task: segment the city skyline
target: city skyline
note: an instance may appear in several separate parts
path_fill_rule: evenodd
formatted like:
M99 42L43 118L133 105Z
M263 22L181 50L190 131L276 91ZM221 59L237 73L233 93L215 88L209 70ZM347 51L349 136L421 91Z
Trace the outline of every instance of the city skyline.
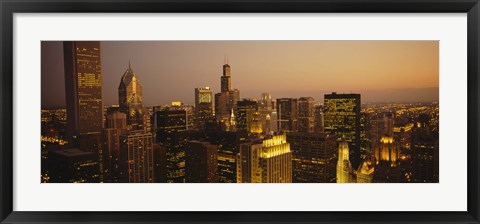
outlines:
M155 105L166 105L173 101L181 101L190 105L194 105L194 89L208 86L215 92L220 92L218 76L222 74L221 68L227 55L231 68L233 87L242 90L241 98L260 98L260 93L269 92L273 98L310 96L314 98L315 102L323 102L323 95L330 92L349 93L362 93L363 102L427 102L438 101L438 41L432 41L162 41L158 42L146 41L107 41L101 43L102 51L103 105L118 104L117 87L121 77L131 64L131 69L135 72L144 88L144 104L148 106ZM42 106L65 106L65 88L55 88L55 83L64 83L62 42L43 41L42 46ZM253 50L255 57L247 54L249 48Z
M153 83L153 89L158 93L170 87L176 88L162 96L168 101L160 106L150 106L145 103L152 87L149 81L144 82L129 62L128 67L117 82L117 102L105 103L104 95L111 95L103 83L116 83L105 78L103 63L105 56L101 41L63 41L64 86L66 93L66 109L41 109L41 133L42 183L287 183L437 183L439 179L439 103L434 101L419 103L372 103L362 104L362 93L341 93L342 86L358 85L364 87L380 85L384 87L399 86L410 81L418 86L434 83L439 76L431 77L419 68L404 75L388 76L389 82L382 82L383 74L372 74L361 77L341 76L329 81L327 76L322 78L325 83L335 89L323 95L323 102L310 96L281 95L273 98L270 92L279 85L303 89L317 86L318 76L310 75L308 80L300 80L304 85L296 87L297 77L282 77L282 73L273 79L251 76L247 85L237 85L229 58L225 55L221 75L217 76L219 92L213 87L185 89L194 78L188 75L168 81L162 75L160 83ZM300 75L305 68L295 63L306 55L290 58L291 62L273 67L297 70ZM351 67L349 74L364 66L387 69L393 73L398 68L392 68L377 61L376 66L369 63ZM50 89L59 89L62 85L47 75L42 76L43 83L56 83ZM242 88L259 91L261 99L245 94ZM181 96L193 90L195 105ZM432 54L423 61L437 61ZM417 57L426 53L419 47ZM185 61L183 68L193 65ZM349 51L360 48L351 45ZM296 51L283 54L291 56ZM421 96L417 96L415 101L421 101ZM405 59L394 64L404 63ZM420 61L421 67L427 66Z

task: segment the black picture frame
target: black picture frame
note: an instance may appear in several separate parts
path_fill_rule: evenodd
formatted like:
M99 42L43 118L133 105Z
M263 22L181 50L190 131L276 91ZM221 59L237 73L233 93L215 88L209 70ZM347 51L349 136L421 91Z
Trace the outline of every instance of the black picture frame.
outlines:
M0 113L1 133L0 137L1 147L0 154L1 158L0 175L1 188L0 195L0 220L4 223L102 223L110 222L121 223L216 223L223 222L250 223L363 223L377 222L386 223L479 223L479 164L480 159L478 151L479 135L478 131L479 123L478 117L479 107L479 56L479 18L480 8L478 0L323 0L139 0L87 0L83 1L77 0L0 0L1 16L1 36L0 47L2 51L0 63L1 109ZM151 13L155 12L174 13L310 13L456 13L468 13L468 158L468 211L464 212L298 212L29 212L13 211L13 130L13 88L13 13L83 13L81 12L96 13Z

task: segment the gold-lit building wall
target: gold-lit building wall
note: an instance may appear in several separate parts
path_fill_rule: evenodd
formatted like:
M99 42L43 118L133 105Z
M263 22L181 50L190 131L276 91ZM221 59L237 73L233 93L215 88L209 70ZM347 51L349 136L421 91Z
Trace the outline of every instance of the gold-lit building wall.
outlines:
M97 156L99 169L102 173L102 148L101 139L103 124L102 87L101 58L100 42L96 41L63 41L64 59L65 81L65 87L67 119L66 138L71 146L76 147L83 151L93 152ZM100 174L100 182L104 177Z
M360 163L360 138L361 128L360 124L361 114L360 116L361 99L360 94L341 94L334 93L330 94L325 94L324 99L324 126L325 132L337 135L337 142L344 140L349 144L350 161L354 166L358 166Z
M205 127L205 123L213 119L213 95L212 90L208 87L204 87L206 88L196 88L195 91L195 106L194 110L195 114L195 128L199 130L203 130Z
M377 161L388 161L394 163L398 160L400 156L398 146L397 148L393 137L382 137L380 140L380 145L376 151L375 149L375 157Z
M253 120L251 121L249 127L250 125L249 131L250 133L254 133L259 134L264 132L264 129L263 129L266 125L263 124L261 119L261 115L260 112L257 111L253 113Z
M347 141L343 141L339 143L339 149L338 153L339 153L337 164L337 183L351 183L355 182L353 178L353 168L351 162L350 164L349 155L349 147Z
M357 178L356 181L358 183L372 183L373 181L373 177L375 169L374 166L375 165L371 160L367 160L363 162L359 168L356 173Z
M142 87L138 78L134 71L131 68L129 63L129 66L122 77L118 89L120 110L127 115L127 124L134 130L143 130L150 127L145 127L145 116L146 108L143 107L143 94Z
M290 144L286 142L286 137L285 134L279 135L271 136L271 138L262 140L261 142L241 144L240 152L237 156L237 183L292 183L292 153L290 150Z

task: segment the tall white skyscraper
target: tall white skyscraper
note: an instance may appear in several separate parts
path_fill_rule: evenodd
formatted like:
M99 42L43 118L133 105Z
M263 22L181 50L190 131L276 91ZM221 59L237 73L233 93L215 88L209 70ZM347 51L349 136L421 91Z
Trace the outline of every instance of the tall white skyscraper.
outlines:
M348 143L344 140L342 140L339 144L339 155L337 165L337 183L350 183L354 182L353 175L353 169L349 159L349 148Z

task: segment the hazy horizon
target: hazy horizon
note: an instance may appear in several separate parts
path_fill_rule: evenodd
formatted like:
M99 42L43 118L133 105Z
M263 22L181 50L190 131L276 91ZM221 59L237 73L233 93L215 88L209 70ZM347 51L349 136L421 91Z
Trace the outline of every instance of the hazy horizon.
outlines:
M439 93L439 72L438 41L101 41L102 80L103 105L119 104L117 89L121 78L127 68L130 60L132 70L136 73L143 88L144 105L166 105L173 101L181 101L193 106L194 98L194 88L210 86L214 94L220 91L220 79L225 56L228 55L232 76L232 87L239 89L241 98L260 98L260 93L267 92L274 98L311 96L318 102L323 101L323 95L330 92L345 93L361 93L363 102L427 102L438 101ZM42 107L65 106L65 87L63 65L63 46L61 41L42 41L41 45L41 93Z

